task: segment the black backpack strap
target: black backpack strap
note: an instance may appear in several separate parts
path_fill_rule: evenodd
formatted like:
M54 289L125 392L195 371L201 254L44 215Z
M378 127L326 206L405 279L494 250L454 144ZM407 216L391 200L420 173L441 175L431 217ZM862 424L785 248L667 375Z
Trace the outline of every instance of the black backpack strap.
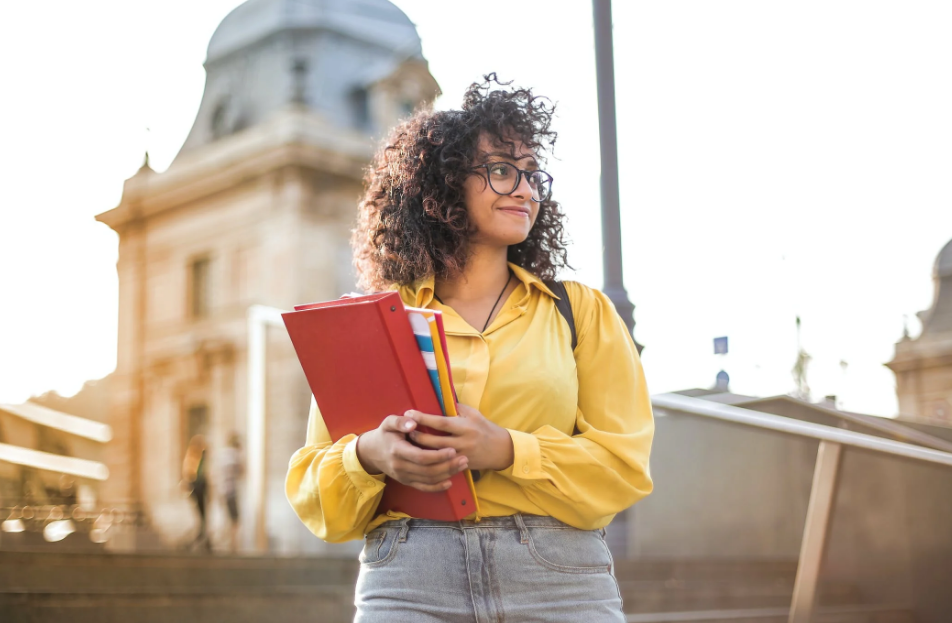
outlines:
M568 324L571 332L571 342L573 353L577 346L577 338L576 327L570 299L569 298L566 287L562 281L554 280L544 282L547 287L558 297L555 301L556 307Z
M558 297L555 301L556 307L568 324L571 332L571 342L573 353L577 346L577 335L571 303L565 286L562 281L554 280L544 282L549 289ZM576 423L573 433L573 437L581 434Z

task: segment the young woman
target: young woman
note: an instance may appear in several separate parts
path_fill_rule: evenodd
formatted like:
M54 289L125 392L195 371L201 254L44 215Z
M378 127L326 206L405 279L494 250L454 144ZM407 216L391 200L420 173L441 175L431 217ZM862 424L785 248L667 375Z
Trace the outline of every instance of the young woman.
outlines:
M313 402L305 445L290 459L286 494L302 521L320 538L334 542L365 537L356 592L357 622L625 621L603 529L620 512L648 494L653 489L647 465L654 426L649 399L634 343L608 297L576 282L565 282L578 333L574 353L570 328L555 304L556 296L546 284L565 263L562 211L551 198L552 178L541 168L557 137L550 127L554 107L525 89L506 88L489 75L486 83L469 87L461 111L422 111L395 129L369 168L352 245L362 287L370 291L397 288L406 304L442 310L461 417L449 418L412 411L388 416L376 430L332 442ZM428 492L446 490L451 476L465 469L478 471L477 495L482 516L459 522L441 522L376 511L388 477ZM420 424L445 432L447 436L428 435L415 430Z

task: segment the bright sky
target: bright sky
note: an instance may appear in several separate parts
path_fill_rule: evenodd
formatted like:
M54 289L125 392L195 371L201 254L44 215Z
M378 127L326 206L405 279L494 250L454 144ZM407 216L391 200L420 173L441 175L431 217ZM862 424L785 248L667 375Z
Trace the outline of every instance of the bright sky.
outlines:
M920 330L914 313L931 305L933 258L952 235L952 37L952 5L943 0L908 2L850 0L785 3L750 0L638 2L615 0L615 45L626 284L636 308L636 338L647 346L643 356L652 392L710 386L721 367L731 373L733 390L762 396L791 392L796 347L795 316L803 318L802 343L813 358L808 377L815 398L837 393L844 408L886 415L895 414L894 378L881 364L890 359L906 315L913 336ZM17 402L52 388L70 395L87 379L103 377L115 366L117 286L115 271L117 236L92 217L118 204L123 180L136 172L147 146L156 170L165 170L188 133L203 92L205 47L216 25L240 0L133 2L126 0L6 2L0 16L0 72L6 85L0 108L0 402ZM558 159L548 166L570 219L572 278L601 287L597 125L591 7L586 0L547 2L512 0L498 4L395 0L417 25L432 72L444 91L440 108L457 107L467 84L492 70L558 102ZM713 355L712 338L729 335L731 353L722 361Z

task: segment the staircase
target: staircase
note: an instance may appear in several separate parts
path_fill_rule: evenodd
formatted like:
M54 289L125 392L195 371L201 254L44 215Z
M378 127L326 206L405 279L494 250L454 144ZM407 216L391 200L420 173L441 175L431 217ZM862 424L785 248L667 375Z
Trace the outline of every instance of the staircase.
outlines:
M353 620L353 588L359 567L354 559L242 557L169 554L116 555L101 553L33 553L0 551L0 620L4 623L42 623L65 620L75 623L193 623L238 623L268 621L333 623ZM797 563L786 561L680 561L621 561L615 566L629 623L786 623ZM908 608L872 605L849 584L825 584L821 585L818 623L915 623L916 619Z
M253 623L268 621L344 622L353 619L353 589L359 566L355 560L191 555L133 555L0 552L0 620L4 623L42 623L67 620L73 623Z
M615 568L629 623L677 623L686 622L709 623L787 623L797 565L796 561L650 560L618 561ZM915 623L916 619L908 605L871 605L855 586L845 583L820 583L816 623Z

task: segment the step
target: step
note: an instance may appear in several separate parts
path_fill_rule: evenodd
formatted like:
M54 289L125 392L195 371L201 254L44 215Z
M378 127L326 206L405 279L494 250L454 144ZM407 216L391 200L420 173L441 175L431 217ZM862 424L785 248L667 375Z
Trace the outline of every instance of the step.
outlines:
M280 558L245 556L235 556L122 554L67 554L0 552L0 591L65 592L98 591L104 587L119 589L162 588L170 590L181 587L207 589L249 586L266 587L281 587L335 585L353 587L360 567L356 560L327 558Z
M73 623L179 623L258 623L262 621L282 621L287 623L317 621L329 623L348 622L353 619L353 591L291 590L278 591L274 589L258 590L247 588L240 591L196 591L190 594L180 590L173 594L158 591L142 592L58 593L0 593L0 622L57 623L64 620Z
M615 573L619 580L655 580L659 579L702 580L754 580L773 579L789 581L791 585L796 577L797 559L768 559L750 560L728 559L661 559L639 558L615 561Z
M673 612L635 613L627 614L626 623L788 623L789 607L776 607L774 608L752 608ZM846 605L842 606L819 608L814 615L814 623L916 623L916 618L910 607L901 605Z
M790 604L793 592L793 583L783 579L768 579L742 580L675 580L653 581L643 580L633 581L619 580L619 585L627 612L648 612L738 609L784 607ZM836 583L824 582L818 587L819 603L829 606L863 602L862 595L855 585L840 582Z

